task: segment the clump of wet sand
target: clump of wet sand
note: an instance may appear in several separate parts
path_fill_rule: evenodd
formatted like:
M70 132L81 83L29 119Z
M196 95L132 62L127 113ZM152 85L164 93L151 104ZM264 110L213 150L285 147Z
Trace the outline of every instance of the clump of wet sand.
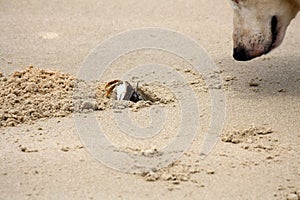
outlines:
M237 130L224 134L221 140L224 142L232 143L234 144L252 142L257 141L260 136L264 136L273 133L273 130L270 128L260 127L252 126L252 127L242 130Z

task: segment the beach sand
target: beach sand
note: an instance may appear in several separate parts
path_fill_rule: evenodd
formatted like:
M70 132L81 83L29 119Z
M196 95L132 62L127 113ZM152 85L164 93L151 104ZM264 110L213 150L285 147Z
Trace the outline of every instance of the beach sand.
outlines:
M232 57L232 11L229 1L206 1L202 0L182 1L147 1L143 0L115 1L34 1L0 1L0 46L0 103L0 199L285 199L300 195L300 100L300 15L293 20L287 31L285 39L281 46L267 55L248 62L235 62ZM217 89L224 91L226 98L226 108L224 125L216 145L206 157L200 157L199 151L210 125L212 114L210 87L205 83L205 78L183 59L166 52L146 49L127 54L114 61L104 75L84 90L88 94L86 100L72 95L78 83L84 83L79 72L86 58L98 44L120 33L145 27L155 27L163 29L173 30L192 39L202 46L218 68L211 76L215 77L220 76L222 81ZM191 119L198 123L196 132L191 141L181 140L189 144L181 156L163 167L144 169L135 173L127 162L119 166L126 172L99 160L85 144L74 119L77 114L87 120L91 114L103 124L102 128L110 142L125 154L141 156L151 159L173 154L161 150L173 141L180 129L182 102L196 102L199 114ZM147 103L130 104L107 99L103 88L106 82L126 77L134 86L138 81L140 86L152 99ZM151 108L155 117L167 116L160 132L150 137L142 139L124 134L114 122L114 118L120 119L126 112L139 127L146 127L153 122L162 122L150 117ZM144 72L141 68L135 72L133 67L150 63L158 63L169 67L167 74L160 69ZM195 96L176 96L170 89L191 88ZM172 72L180 74L184 81L173 80ZM74 98L80 103L77 109L73 104ZM187 126L186 132L192 131Z

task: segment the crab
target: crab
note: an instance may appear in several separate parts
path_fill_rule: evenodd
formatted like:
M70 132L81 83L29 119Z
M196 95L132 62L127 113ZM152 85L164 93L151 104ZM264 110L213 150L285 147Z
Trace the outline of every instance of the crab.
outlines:
M138 93L138 83L137 86L134 88L128 81L114 80L109 82L105 85L106 97L111 98L113 98L117 100L122 100L135 102L135 103L139 101L144 100L142 96Z

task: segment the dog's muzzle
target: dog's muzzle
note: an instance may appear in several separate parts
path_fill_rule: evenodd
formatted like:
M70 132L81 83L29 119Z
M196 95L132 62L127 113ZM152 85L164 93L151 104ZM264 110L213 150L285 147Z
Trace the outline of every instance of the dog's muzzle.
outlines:
M279 27L278 26L278 20L277 16L273 16L271 19L270 25L271 31L271 39L269 46L268 45L264 52L262 52L259 54L251 55L248 53L246 48L241 45L233 49L233 56L235 60L240 61L247 61L252 59L263 54L266 54L275 48L275 44L278 38Z

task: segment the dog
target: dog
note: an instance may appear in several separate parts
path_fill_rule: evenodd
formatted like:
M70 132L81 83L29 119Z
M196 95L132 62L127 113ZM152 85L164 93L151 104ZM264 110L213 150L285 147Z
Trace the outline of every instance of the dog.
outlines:
M247 61L260 56L269 52L280 45L285 35L287 28L291 21L297 14L300 9L300 0L230 0L234 11L233 26L234 30L233 31L233 56L236 61Z

